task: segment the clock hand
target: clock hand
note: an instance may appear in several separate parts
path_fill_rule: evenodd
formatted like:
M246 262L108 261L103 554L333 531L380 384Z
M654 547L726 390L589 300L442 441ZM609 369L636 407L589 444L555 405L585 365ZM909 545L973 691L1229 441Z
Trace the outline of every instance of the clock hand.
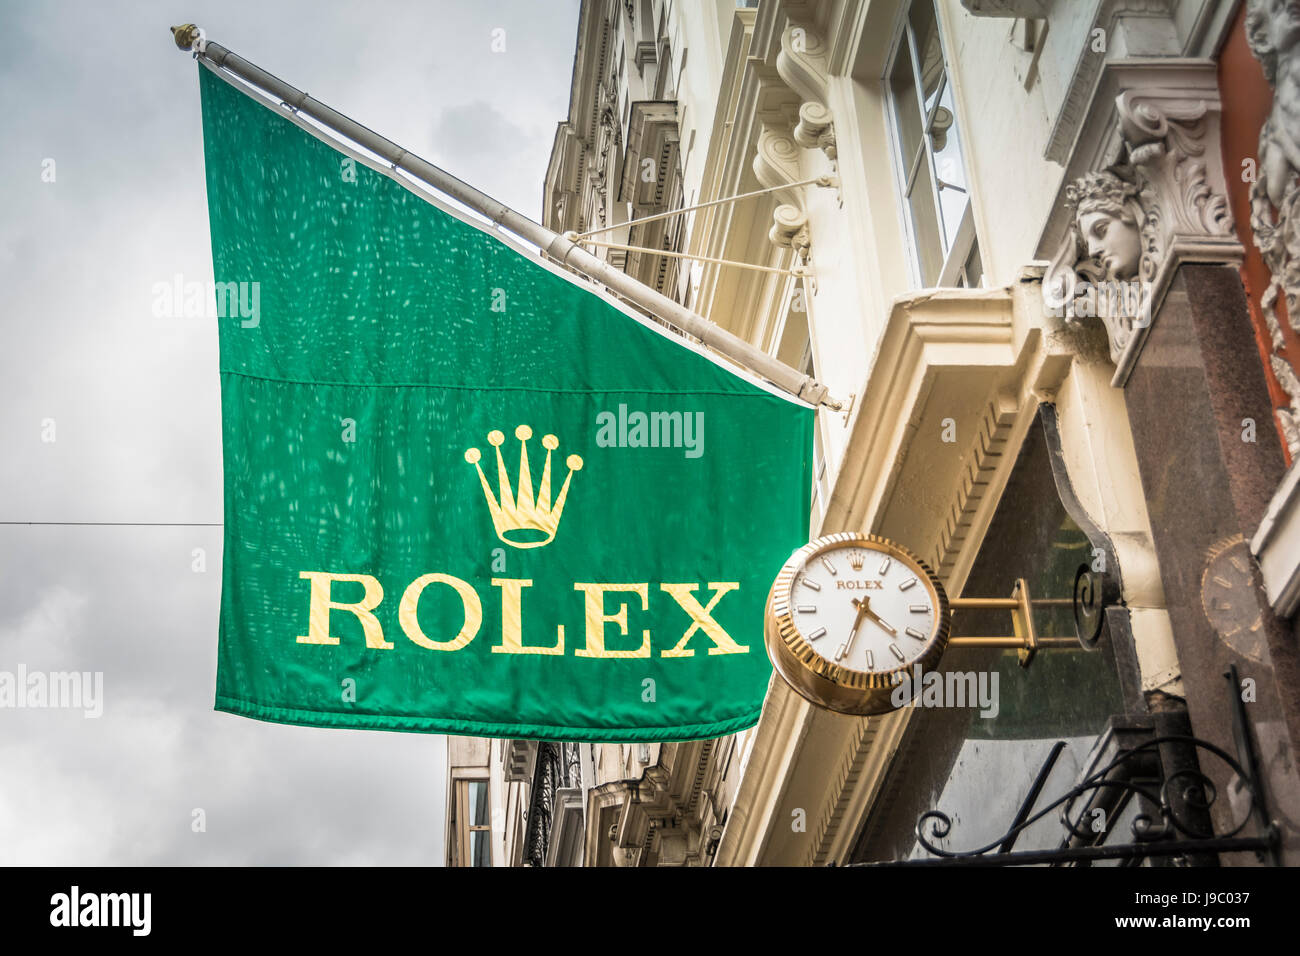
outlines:
M853 604L859 607L859 615L863 614L872 620L890 634L895 636L897 633L896 629L883 620L869 608L869 598L861 602L857 598L853 598Z
M858 607L858 611L846 642L840 646L835 655L836 660L840 660L847 656L852 647L863 620L870 612L866 602L860 603L854 598L854 604Z

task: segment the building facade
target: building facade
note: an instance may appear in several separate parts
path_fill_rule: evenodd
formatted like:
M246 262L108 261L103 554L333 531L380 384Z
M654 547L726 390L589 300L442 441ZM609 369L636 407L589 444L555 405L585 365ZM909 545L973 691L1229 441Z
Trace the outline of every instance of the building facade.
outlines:
M1040 651L1025 667L1015 649L950 648L941 669L990 692L980 699L851 718L812 706L774 675L756 727L720 740L638 745L478 742L470 775L485 781L491 862L500 865L812 865L914 860L978 850L1115 852L1154 864L1296 862L1300 839L1300 657L1294 612L1300 599L1300 519L1296 518L1300 340L1289 317L1300 279L1289 258L1300 151L1300 101L1290 54L1300 30L1287 5L1260 0L762 0L755 4L598 0L582 3L569 116L559 127L544 189L547 226L578 235L623 269L853 400L845 412L818 411L810 536L846 529L884 534L924 557L952 596L1004 597L1025 580L1039 634L1077 638L1074 647ZM1248 850L1154 849L1147 816L1177 839L1232 836L1256 840ZM961 637L1009 633L1002 614L961 610L952 625ZM468 784L454 822L476 819Z

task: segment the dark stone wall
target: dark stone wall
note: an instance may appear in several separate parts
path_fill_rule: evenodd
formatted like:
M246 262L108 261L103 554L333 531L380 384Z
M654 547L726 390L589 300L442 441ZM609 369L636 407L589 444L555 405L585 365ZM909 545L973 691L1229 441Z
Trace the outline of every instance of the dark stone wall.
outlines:
M1300 750L1300 656L1293 624L1274 617L1263 591L1257 566L1240 544L1234 553L1245 554L1251 580L1231 594L1234 602L1253 602L1259 609L1259 625L1227 636L1212 624L1203 607L1202 588L1208 558L1238 534L1249 541L1284 473L1284 455L1272 422L1272 409L1239 275L1234 267L1184 265L1179 269L1124 391L1194 733L1233 753L1233 689L1224 675L1231 663L1255 682L1256 700L1245 707L1258 744L1271 815L1281 819L1288 834L1290 862L1299 862L1300 792L1294 757ZM1227 831L1239 817L1225 773L1206 762L1219 789L1215 826ZM1244 419L1253 419L1255 441L1243 441Z

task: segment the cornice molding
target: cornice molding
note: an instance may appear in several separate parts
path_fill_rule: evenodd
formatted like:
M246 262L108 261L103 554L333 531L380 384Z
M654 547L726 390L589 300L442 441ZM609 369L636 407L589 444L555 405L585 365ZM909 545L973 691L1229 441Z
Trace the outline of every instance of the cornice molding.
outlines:
M1005 460L1005 453L1020 411L1017 397L1009 391L1000 391L988 402L981 416L976 435L964 457L960 476L936 543L930 555L930 565L943 580L949 578L970 536L977 514Z
M882 481L876 462L900 462L914 430L908 427L935 371L941 367L1009 367L1015 364L1017 351L1012 296L1007 290L953 290L927 291L896 297L863 390L849 422L849 441L839 467L822 524L822 533L863 528L893 484L891 480Z
M1103 70L1108 64L1108 50L1120 49L1130 56L1178 55L1182 51L1157 42L1154 49L1144 42L1146 30L1131 39L1119 36L1117 28L1125 18L1154 19L1164 21L1170 36L1176 36L1176 28L1173 20L1175 0L1101 0L1097 4L1047 144L1044 156L1049 160L1064 165L1081 131L1090 103L1094 99ZM1106 44L1104 49L1095 51L1092 39L1098 32Z

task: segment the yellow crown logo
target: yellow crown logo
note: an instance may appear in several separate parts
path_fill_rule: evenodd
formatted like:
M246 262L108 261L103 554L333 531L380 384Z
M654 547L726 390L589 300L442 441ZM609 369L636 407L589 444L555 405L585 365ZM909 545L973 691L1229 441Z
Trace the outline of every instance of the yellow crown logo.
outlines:
M486 439L496 450L500 499L494 495L479 463L481 458L480 450L472 447L465 452L465 460L476 466L497 536L504 542L516 548L532 548L544 546L554 539L561 518L573 472L581 470L584 461L577 454L569 455L566 461L569 471L553 504L551 498L551 454L559 445L557 437L549 434L541 438L546 455L540 486L535 497L531 476L527 443L534 433L528 425L519 425L514 432L521 445L517 492L512 492L501 449L505 437L499 429L489 432Z
M855 552L850 555L849 560L851 566L854 571L861 571L865 562L865 556L859 552Z

